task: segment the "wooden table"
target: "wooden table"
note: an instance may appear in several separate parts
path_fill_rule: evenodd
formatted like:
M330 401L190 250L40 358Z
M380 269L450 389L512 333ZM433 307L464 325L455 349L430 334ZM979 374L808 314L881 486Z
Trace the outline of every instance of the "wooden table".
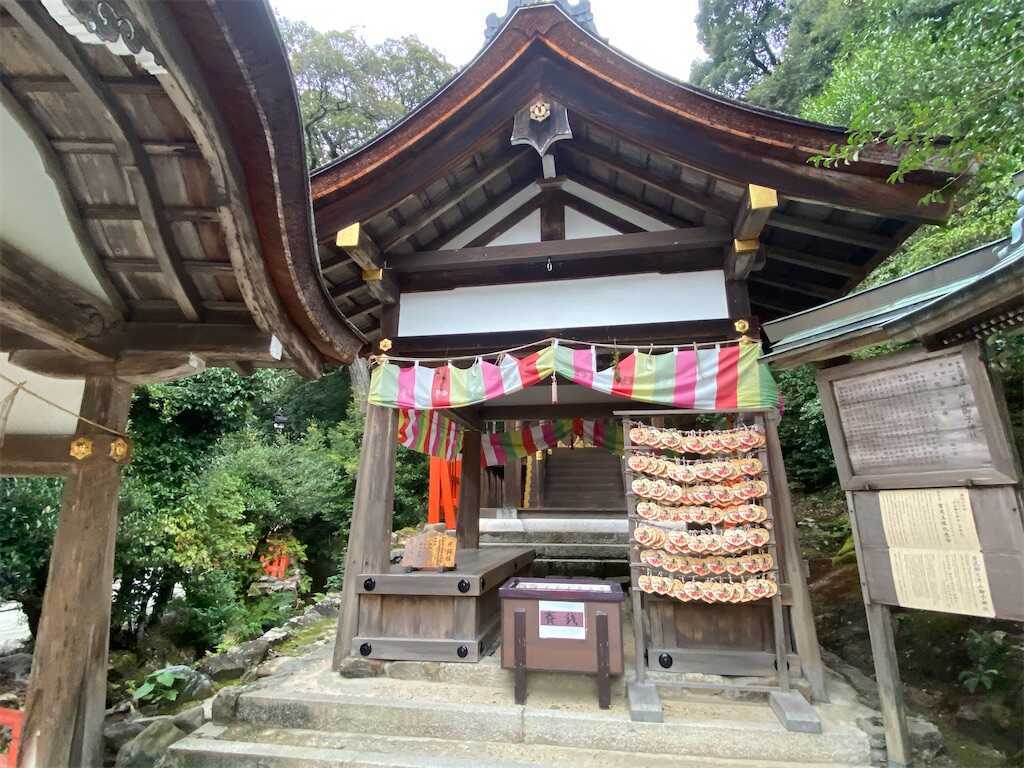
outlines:
M371 659L474 662L480 660L500 630L500 611L498 589L509 577L528 574L535 556L534 548L509 546L457 550L455 570L444 572L408 571L395 565L387 573L364 573L359 576L359 606L358 627L352 646L354 652Z

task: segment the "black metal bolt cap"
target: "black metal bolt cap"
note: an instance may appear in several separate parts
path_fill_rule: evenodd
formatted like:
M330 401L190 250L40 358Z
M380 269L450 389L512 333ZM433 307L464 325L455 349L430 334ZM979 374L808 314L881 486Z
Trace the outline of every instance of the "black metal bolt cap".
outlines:
M362 643L359 649L361 656L368 656L372 651L372 646L368 643Z
M666 653L660 654L658 659L659 663L662 668L667 669L671 668L673 664L673 658L670 654Z
M469 652L467 647L464 645L460 645L457 649L457 654L459 658L466 658Z
M375 579L371 578L368 578L364 580L363 586L366 591L374 591L376 584Z
M466 579L460 579L457 585L457 587L460 593L468 593L471 587L470 582Z

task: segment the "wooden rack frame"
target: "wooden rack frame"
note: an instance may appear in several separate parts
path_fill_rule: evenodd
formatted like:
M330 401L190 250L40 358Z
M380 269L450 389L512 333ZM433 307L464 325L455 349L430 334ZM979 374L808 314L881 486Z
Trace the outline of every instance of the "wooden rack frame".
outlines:
M747 417L764 432L767 444L756 452L770 489L760 502L767 510L771 537L765 548L772 555L779 591L770 599L776 685L722 684L682 680L669 682L658 680L658 685L694 689L722 689L769 694L770 704L783 724L790 730L821 732L820 719L803 697L792 689L790 666L802 669L816 699L825 700L821 662L797 549L795 532L787 529L793 526L788 491L779 494L779 488L785 488L785 478L777 432L771 419L778 418L776 409L734 409L713 412ZM647 674L654 660L664 653L687 657L686 648L650 648L647 606L663 598L644 594L638 587L638 574L652 567L640 561L633 534L639 519L636 510L638 498L632 491L633 472L627 464L632 448L629 432L637 417L697 415L710 412L691 410L661 410L657 411L616 411L615 415L622 418L624 437L623 475L629 521L631 596L635 642L635 681L630 686L631 714L635 720L661 721L661 709L656 687L648 681ZM802 625L795 656L790 654L791 640L784 606L798 607L792 622ZM813 637L813 648L806 647L808 637Z

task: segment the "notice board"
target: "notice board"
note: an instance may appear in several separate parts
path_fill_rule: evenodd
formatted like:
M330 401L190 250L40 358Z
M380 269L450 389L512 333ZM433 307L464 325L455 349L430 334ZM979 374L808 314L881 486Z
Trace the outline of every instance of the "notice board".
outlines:
M1000 394L994 387L976 342L937 352L917 351L860 361L819 371L818 386L842 487L846 489L866 597L878 604L1024 621L1024 523L1018 479L1019 473Z
M846 490L888 489L1011 484L1018 482L1016 462L1001 409L1001 396L995 394L977 342L938 352L917 351L874 358L818 371L818 387L842 488Z

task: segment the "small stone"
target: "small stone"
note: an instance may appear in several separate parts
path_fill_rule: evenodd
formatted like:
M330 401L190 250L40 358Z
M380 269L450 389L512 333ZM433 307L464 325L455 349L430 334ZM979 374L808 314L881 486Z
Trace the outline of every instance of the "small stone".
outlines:
M231 648L227 652L205 658L199 663L198 668L214 680L219 681L238 679L261 662L266 656L270 648L271 643L262 637Z
M283 627L276 627L269 630L262 635L260 639L265 641L272 647L279 645L287 640L291 634L288 630Z
M322 620L323 618L320 614L315 611L312 611L293 618L286 622L286 626L298 629L304 628L312 625Z
M870 751L870 759L873 765L880 765L884 766L887 762L887 750L885 749L872 748Z
M103 733L105 745L109 752L116 755L121 748L140 734L157 719L166 719L163 717L158 718L143 718L112 720L104 724Z
M120 748L117 754L115 768L153 768L163 756L167 748L187 735L184 731L179 728L169 719L165 718L153 722L133 739Z
M191 733L203 725L205 721L204 710L204 705L202 704L184 711L173 718L173 723L186 733Z
M945 750L945 743L941 732L936 725L922 718L908 718L908 727L915 756L915 760L918 764L929 765L936 756Z
M20 686L27 685L31 671L32 655L28 653L15 653L0 657L0 684L12 684Z
M342 677L351 678L360 678L375 677L381 674L384 670L384 662L360 657L349 657L343 661L338 671Z
M0 694L0 707L16 709L21 708L20 700L17 694L11 693Z
M234 718L238 699L244 688L241 686L230 686L220 690L213 699L210 713L212 721L216 723L230 723Z

